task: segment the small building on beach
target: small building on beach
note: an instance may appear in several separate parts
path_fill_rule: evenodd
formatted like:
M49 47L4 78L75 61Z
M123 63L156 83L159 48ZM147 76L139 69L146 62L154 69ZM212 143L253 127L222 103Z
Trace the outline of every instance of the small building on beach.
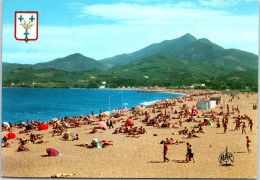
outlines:
M210 101L198 101L196 105L197 109L207 110L216 106L216 101L214 100Z
M216 105L218 105L221 101L221 97L210 97L210 101L216 101Z
M198 101L196 105L197 109L200 109L205 110L209 109L209 101Z

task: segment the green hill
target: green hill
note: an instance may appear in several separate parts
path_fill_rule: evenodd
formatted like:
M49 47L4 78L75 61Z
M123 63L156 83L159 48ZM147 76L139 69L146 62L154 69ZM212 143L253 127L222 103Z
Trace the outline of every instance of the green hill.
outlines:
M2 68L3 72L11 71L16 70L22 68L29 68L31 67L37 69L53 69L65 71L70 72L89 71L92 70L101 70L101 71L110 69L109 68L109 66L99 61L97 61L91 58L86 57L79 53L75 53L65 57L56 59L48 62L34 64L27 64L7 63L3 62L2 64Z
M2 62L2 70L3 72L16 70L17 69L24 68L28 68L33 66L29 64L24 64L12 63Z
M102 63L91 58L86 57L81 54L77 53L70 55L65 57L56 59L45 63L39 63L34 65L33 68L42 68L49 69L49 68L66 71L71 72L85 71L94 70L107 70L108 68L108 66Z
M133 86L137 87L154 86L169 87L189 86L195 83L201 83L206 84L207 88L210 88L218 90L223 90L228 86L232 89L243 89L247 86L252 90L257 91L257 70L241 71L236 69L221 65L197 62L191 62L187 60L174 58L162 54L158 54L133 63L106 71L93 71L69 72L53 69L39 69L31 68L15 70L15 71L4 72L2 77L3 81L3 87L34 87L57 88L97 88L101 85L101 81L107 81L107 88L115 88L125 86Z
M136 51L132 53L119 55L110 58L106 58L101 60L100 61L109 65L112 67L117 67L125 65L145 58L156 54L164 54L168 55L171 51L176 51L181 48L197 40L196 39L195 37L187 33L187 34L176 39L170 40L166 40L160 43L158 43L152 44L140 50Z
M166 80L173 80L177 78L179 79L186 78L205 78L216 77L220 75L220 74L225 75L229 74L237 71L233 69L228 67L213 64L205 63L201 63L191 62L187 60L174 58L164 55L160 54L158 55L154 55L150 57L144 59L124 66L112 69L104 74L114 74L114 77L120 78L125 77L142 78L146 76L150 77L146 79L159 80L163 79Z
M101 62L108 64L111 67L117 67L132 63L133 62L138 61L156 54L162 54L170 56L174 58L179 58L188 60L194 62L205 62L213 64L225 65L240 70L244 70L257 69L258 63L258 56L254 54L247 52L234 49L225 49L218 45L213 43L205 38L199 39L197 40L193 35L187 34L176 39L160 42L162 43L153 44L142 49L132 53L119 55L101 60Z

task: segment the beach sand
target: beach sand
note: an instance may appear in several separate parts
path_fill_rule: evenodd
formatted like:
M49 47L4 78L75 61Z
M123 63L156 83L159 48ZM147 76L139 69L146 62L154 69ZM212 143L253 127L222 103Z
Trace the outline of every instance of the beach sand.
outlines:
M17 152L18 144L19 140L10 140L11 148L6 148L2 147L2 176L7 177L50 177L55 174L62 173L71 173L73 178L180 178L257 178L257 164L258 110L253 110L253 104L257 104L259 95L255 93L247 98L247 94L243 93L239 93L240 100L235 99L233 102L228 102L231 96L227 95L223 98L230 107L239 105L240 111L240 116L246 114L253 119L253 132L251 132L246 121L246 135L242 134L242 130L234 131L235 126L234 119L229 120L228 128L226 134L223 134L223 127L217 128L215 123L213 126L202 126L206 133L202 134L198 133L199 138L187 139L183 139L183 135L174 135L171 133L178 133L179 129L171 128L166 129L147 126L140 121L144 119L144 116L138 116L139 120L135 120L135 126L139 127L142 126L146 128L147 133L138 138L131 138L124 134L112 134L116 127L120 127L123 123L119 122L114 125L114 129L101 130L96 134L87 134L95 125L84 125L78 128L70 128L67 130L79 135L80 140L76 141L64 141L61 136L52 137L50 132L52 128L46 131L34 131L34 133L40 133L44 134L43 140L49 142L44 144L35 144L29 143L25 145L31 150L27 152ZM168 149L167 156L171 162L163 162L163 145L159 143L167 138L191 143L194 151L195 164L194 162L185 163L186 153L186 144L172 145L168 145ZM95 138L102 140L112 140L114 145L106 148L97 149L74 146L74 144L82 144L89 143ZM234 157L234 164L231 166L220 166L218 159L220 154L225 151L228 146L228 151L233 153ZM46 148L54 148L62 154L58 157L52 157L46 156ZM250 147L252 152L247 154L246 141L246 136L248 136L252 142ZM199 110L199 116L203 112L213 110L220 113L220 104L209 110ZM184 101L189 106L196 105L197 100L203 96L194 97L194 101ZM22 129L15 129L13 130L19 138L25 137L29 140L29 135L17 133ZM186 126L188 129L198 123L184 122L182 127ZM125 112L124 120L131 116L130 112ZM177 93L195 93L190 91L173 91ZM178 102L174 109L180 110L179 106L183 104ZM172 124L179 121L176 119L171 119ZM146 109L149 112L153 111L150 107ZM2 136L7 134L7 131L3 131ZM151 118L155 115L150 112ZM176 113L170 115L176 117ZM222 116L219 116L221 124ZM152 135L157 133L157 137ZM203 118L196 118L199 119L203 121ZM167 111L171 111L169 107Z

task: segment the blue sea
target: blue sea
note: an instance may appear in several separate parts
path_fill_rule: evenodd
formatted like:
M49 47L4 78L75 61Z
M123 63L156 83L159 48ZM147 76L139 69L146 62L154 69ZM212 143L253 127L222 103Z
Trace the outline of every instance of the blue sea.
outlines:
M2 88L2 122L7 121L5 122L20 123L21 121L34 120L48 121L59 116L62 118L66 116L70 117L84 115L88 115L92 113L97 114L101 111L110 111L124 107L131 108L139 105L143 105L145 106L150 104L154 101L181 96L180 94L160 93L137 93L137 90L122 90L100 89L52 89L32 88L34 89L26 88Z

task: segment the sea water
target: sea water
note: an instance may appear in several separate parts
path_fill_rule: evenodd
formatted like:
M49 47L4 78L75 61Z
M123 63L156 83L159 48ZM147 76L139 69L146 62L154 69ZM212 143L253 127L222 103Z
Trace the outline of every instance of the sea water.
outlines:
M21 121L34 120L48 121L59 116L62 118L66 116L70 117L84 115L88 115L93 113L97 114L101 111L110 111L124 107L130 108L142 105L146 106L151 104L158 100L167 99L171 97L183 96L179 94L161 93L138 93L137 90L122 90L100 89L55 89L33 88L2 88L2 122L7 121L5 122L20 123Z

